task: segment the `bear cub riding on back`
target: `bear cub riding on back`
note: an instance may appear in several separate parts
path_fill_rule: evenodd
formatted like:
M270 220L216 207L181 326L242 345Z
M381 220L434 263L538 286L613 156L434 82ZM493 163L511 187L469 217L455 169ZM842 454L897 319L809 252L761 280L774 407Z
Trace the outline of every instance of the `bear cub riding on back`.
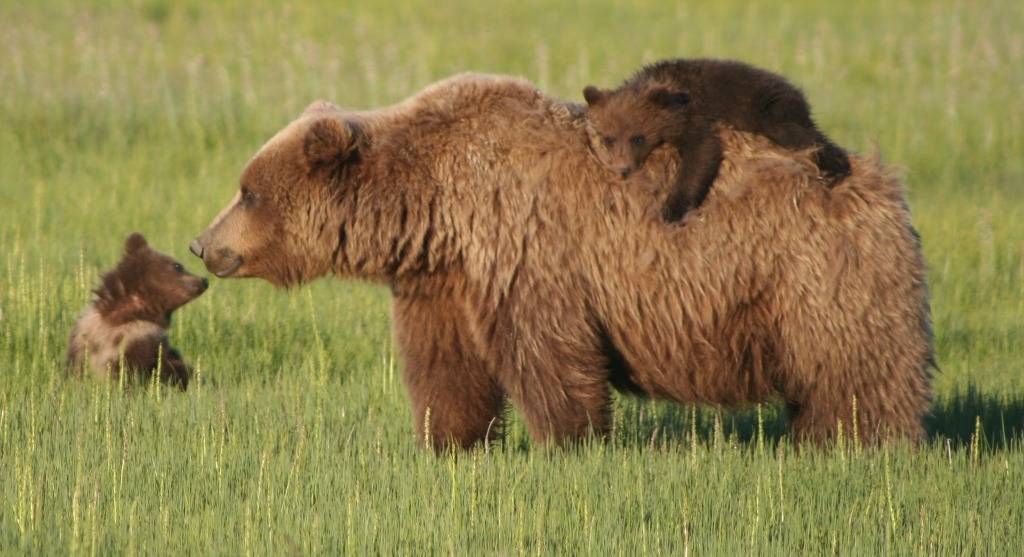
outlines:
M591 85L582 91L588 105L587 118L593 136L595 151L602 162L624 178L642 166L652 151L663 143L675 146L680 158L680 169L663 211L663 218L669 222L678 221L689 210L701 204L717 174L722 158L722 148L715 127L716 123L762 135L782 147L792 149L818 148L812 157L825 183L831 187L851 174L847 153L817 128L811 116L809 105L801 91L779 75L735 61L703 59L676 59L647 66L614 90L603 90Z

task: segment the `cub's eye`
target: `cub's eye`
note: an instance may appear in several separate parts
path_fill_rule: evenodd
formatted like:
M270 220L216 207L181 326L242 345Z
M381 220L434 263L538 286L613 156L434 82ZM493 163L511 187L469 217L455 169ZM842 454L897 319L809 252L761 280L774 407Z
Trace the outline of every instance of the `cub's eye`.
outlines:
M183 265L179 263L175 263L173 266L174 271L180 273L184 273L185 271Z
M605 136L602 140L604 145L609 147L613 145L615 142L615 138L609 136Z
M670 106L681 107L685 106L689 104L691 100L690 94L686 92L681 92L670 95Z
M256 200L256 194L248 188L243 188L241 194L241 200L242 204L248 206L253 204Z
M631 144L638 147L644 145L646 141L645 137L641 135L636 135L638 136L633 136L630 140Z

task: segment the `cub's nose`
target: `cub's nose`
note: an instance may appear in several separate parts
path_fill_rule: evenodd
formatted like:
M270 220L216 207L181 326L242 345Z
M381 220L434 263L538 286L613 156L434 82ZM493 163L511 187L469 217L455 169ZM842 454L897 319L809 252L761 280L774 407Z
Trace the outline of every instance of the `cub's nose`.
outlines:
M192 254L200 258L204 257L203 256L203 247L199 243L197 239L190 244L189 248Z
M625 178L629 176L632 171L632 167L628 166L622 166L617 169L618 172L622 178Z

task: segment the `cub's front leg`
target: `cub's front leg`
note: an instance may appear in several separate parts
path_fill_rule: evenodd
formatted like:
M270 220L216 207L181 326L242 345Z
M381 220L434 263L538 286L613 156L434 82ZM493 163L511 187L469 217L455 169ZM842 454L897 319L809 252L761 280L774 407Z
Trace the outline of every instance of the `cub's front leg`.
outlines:
M680 220L688 211L697 207L702 203L718 174L723 155L721 144L717 136L709 130L706 135L676 146L681 161L679 170L664 208L663 217L666 222L675 222Z

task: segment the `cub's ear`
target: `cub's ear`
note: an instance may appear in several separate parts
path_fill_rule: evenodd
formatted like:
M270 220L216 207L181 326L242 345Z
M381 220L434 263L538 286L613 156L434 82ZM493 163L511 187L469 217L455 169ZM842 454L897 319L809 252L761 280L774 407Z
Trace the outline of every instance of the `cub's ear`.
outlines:
M601 103L607 95L607 91L602 90L592 85L588 85L583 90L583 95L585 100L589 106L595 106Z
M671 91L665 88L658 87L651 90L648 94L648 98L654 104L666 108L681 108L688 105L691 99L689 93L685 91Z
M362 142L362 131L356 123L344 119L338 115L323 115L317 117L309 126L304 139L304 153L309 170L343 163L351 159L355 155Z
M149 246L143 235L135 231L126 238L124 246L124 250L126 254L131 254Z

